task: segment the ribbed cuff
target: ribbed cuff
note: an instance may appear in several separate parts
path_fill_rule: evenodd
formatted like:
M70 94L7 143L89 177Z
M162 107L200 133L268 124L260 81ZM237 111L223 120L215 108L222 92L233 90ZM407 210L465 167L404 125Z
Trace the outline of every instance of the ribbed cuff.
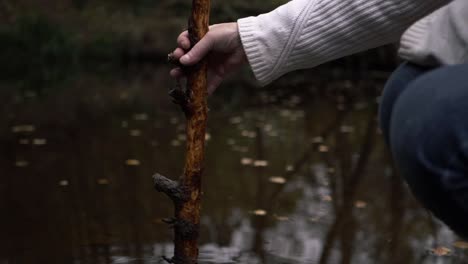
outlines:
M248 61L253 72L256 78L262 86L268 84L267 77L268 67L272 67L262 58L263 56L261 51L262 47L258 43L256 38L258 34L257 33L259 26L257 23L257 17L248 17L237 20L238 28L240 36Z

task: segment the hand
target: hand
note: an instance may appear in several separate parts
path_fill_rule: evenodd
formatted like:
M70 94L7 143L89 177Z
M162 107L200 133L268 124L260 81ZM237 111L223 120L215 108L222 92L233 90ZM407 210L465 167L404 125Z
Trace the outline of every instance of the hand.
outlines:
M189 66L197 63L207 56L208 62L208 93L211 94L222 82L226 75L238 69L247 62L246 56L243 48L238 30L237 23L230 23L218 24L211 26L208 33L190 50L191 45L187 31L182 32L177 40L178 46L173 53L174 59L179 60L182 65ZM172 77L178 79L184 77L183 71L179 68L173 68L170 73Z

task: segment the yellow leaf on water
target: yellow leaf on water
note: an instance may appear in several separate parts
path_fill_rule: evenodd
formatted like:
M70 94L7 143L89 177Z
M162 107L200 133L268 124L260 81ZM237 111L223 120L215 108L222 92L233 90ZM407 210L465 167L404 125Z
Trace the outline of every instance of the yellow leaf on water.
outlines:
M138 113L140 114L136 114L133 116L134 120L140 121L144 121L148 120L148 114L144 113Z
M179 134L177 137L178 140L181 141L185 141L186 139L186 134Z
M230 119L230 123L233 124L238 124L242 122L242 117L233 117Z
M42 145L46 145L47 143L47 139L37 138L35 139L33 139L33 145L41 146Z
M446 256L450 254L451 253L451 249L450 249L446 247L441 246L436 248L435 248L431 250L431 253L437 256Z
M263 216L267 215L267 211L262 209L256 209L258 210L254 210L252 213L257 216Z
M132 129L134 130L130 130L130 136L137 137L141 136L141 131L137 129Z
M350 133L354 132L354 127L352 126L348 126L344 125L340 127L340 132L343 133Z
M468 249L468 242L464 241L457 241L453 243L453 246L460 249Z
M105 178L100 178L102 179L98 179L97 183L100 185L106 185L110 184L110 181L109 180Z
M139 166L141 164L139 160L134 159L130 159L125 162L127 164L125 165L132 166Z
M270 177L269 180L270 182L278 184L284 184L286 183L286 179L282 177Z
M358 200L358 201L355 202L355 207L361 209L363 209L367 207L367 203L363 201Z
M253 163L253 159L249 158L242 158L241 160L241 164L244 165L251 165Z
M247 137L252 138L256 138L257 137L257 133L253 131L252 131L248 133Z
M28 145L29 143L29 139L20 139L19 142L19 144L24 145Z
M34 132L36 128L32 125L19 125L11 128L11 129L13 133L30 132Z
M264 167L268 166L268 161L264 160L255 160L253 164L255 168L256 167Z
M325 153L329 151L329 150L328 146L324 145L320 145L319 148L319 152Z
M316 137L312 139L312 142L315 143L322 143L324 141L323 137Z
M24 160L18 160L17 162L16 160L15 166L18 167L27 167L29 164L29 162Z
M279 221L288 221L289 219L289 217L285 216L275 216L275 218Z
M68 180L61 180L60 182L59 180L59 185L63 187L70 185L69 184Z

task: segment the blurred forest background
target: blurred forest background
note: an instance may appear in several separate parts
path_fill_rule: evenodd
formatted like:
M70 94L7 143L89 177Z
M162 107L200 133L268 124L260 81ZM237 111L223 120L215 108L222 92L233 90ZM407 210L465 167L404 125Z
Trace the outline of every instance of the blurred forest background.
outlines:
M62 79L72 72L79 70L100 70L124 66L135 63L148 63L161 64L165 63L167 54L174 48L176 37L185 27L192 1L178 0L166 0L162 1L150 0L104 0L100 1L74 0L65 1L57 0L1 0L0 5L0 78L4 80L29 78L32 82ZM231 22L243 17L267 12L287 1L283 0L268 1L254 0L241 0L229 1L213 0L211 23ZM358 56L358 60L350 61L351 65L369 63L381 69L395 66L395 54L392 46L373 51L372 56Z

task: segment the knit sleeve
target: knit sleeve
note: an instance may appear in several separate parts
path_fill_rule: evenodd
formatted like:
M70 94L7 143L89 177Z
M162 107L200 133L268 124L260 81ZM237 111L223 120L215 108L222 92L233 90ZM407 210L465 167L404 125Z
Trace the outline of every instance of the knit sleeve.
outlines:
M266 85L286 73L294 70L313 67L332 60L389 43L397 41L403 32L414 22L449 2L449 0L293 0L271 12L254 17L249 17L238 20L238 25L241 39L251 67L257 79L261 85Z

